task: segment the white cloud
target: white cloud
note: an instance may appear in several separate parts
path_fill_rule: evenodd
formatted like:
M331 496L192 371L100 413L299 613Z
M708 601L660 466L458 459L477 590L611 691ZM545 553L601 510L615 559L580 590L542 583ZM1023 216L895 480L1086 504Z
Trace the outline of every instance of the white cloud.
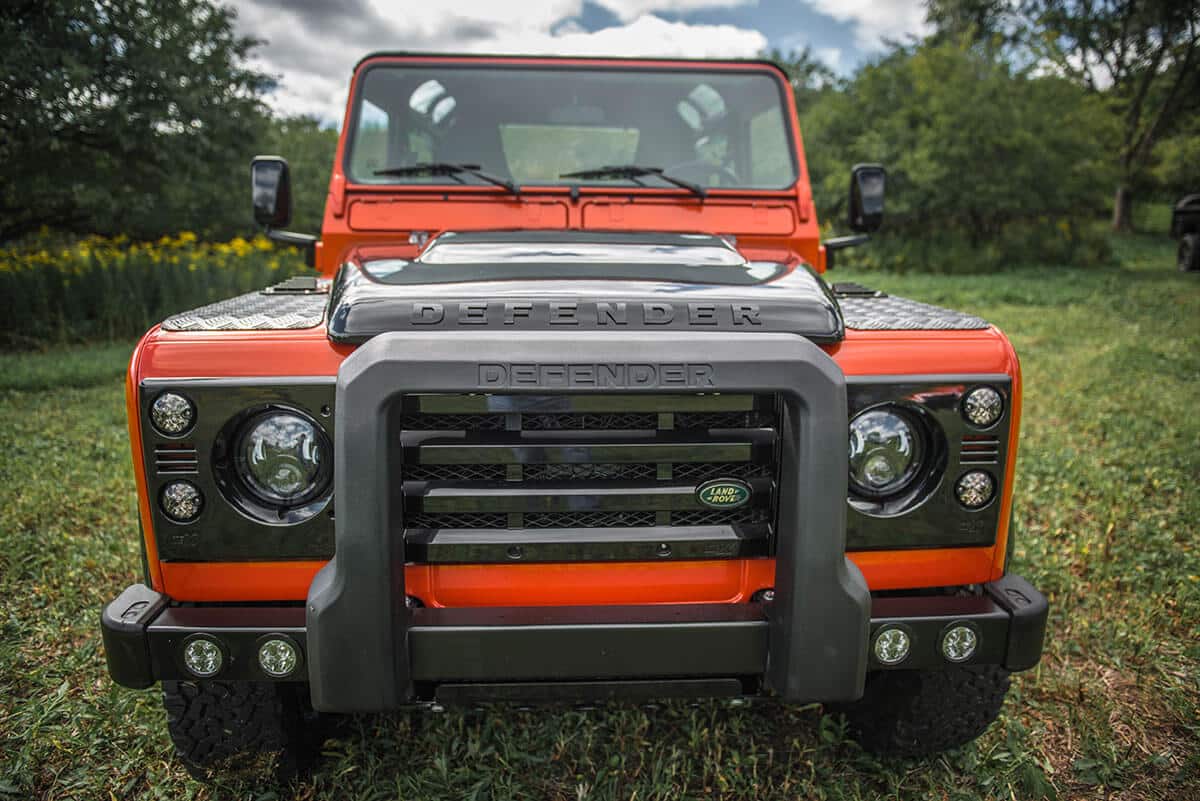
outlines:
M757 5L757 0L594 0L597 4L604 7L616 15L621 21L630 21L650 12L666 12L683 13L715 9Z
M910 35L925 35L931 30L925 20L925 4L920 0L805 0L816 10L841 22L850 22L854 24L856 44L864 50L874 51L882 48L883 39L902 40Z
M622 24L588 33L570 19L581 13L583 0L552 0L542 3L498 3L493 0L460 0L422 5L390 0L354 0L341 4L328 4L321 0L236 0L239 31L268 41L258 51L256 66L280 77L279 87L268 99L273 108L285 114L310 114L341 124L352 67L366 53L377 50L584 55L750 58L767 48L767 39L761 32L729 25L710 25L668 21L641 11L652 8L676 10L735 5L748 0L603 0L622 20Z
M837 47L822 47L814 49L814 53L818 60L835 72L839 72L841 67L842 49Z

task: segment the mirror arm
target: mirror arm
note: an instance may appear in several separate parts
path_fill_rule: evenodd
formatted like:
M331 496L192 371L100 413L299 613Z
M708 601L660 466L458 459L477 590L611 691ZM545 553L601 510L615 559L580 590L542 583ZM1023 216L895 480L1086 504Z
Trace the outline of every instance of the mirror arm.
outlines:
M314 235L275 229L267 227L266 232L268 239L281 244L300 248L304 252L306 266L315 267L315 246L319 238Z
M838 237L827 240L823 243L826 250L826 257L825 264L826 270L830 270L834 268L835 262L834 254L838 251L866 244L871 240L869 234L855 234L846 236Z

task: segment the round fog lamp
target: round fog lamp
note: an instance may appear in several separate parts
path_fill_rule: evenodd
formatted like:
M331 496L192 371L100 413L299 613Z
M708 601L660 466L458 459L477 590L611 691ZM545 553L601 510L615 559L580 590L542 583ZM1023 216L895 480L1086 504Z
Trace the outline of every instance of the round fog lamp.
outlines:
M199 515L203 507L203 496L199 489L190 482L181 480L172 482L165 486L161 492L160 501L161 508L167 517L178 523L186 523L195 520Z
M214 676L220 671L223 665L224 656L220 647L216 641L209 637L203 635L194 637L187 642L183 649L183 662L188 671L200 678L206 678Z
M978 645L978 635L971 627L959 624L951 627L943 635L941 646L943 656L949 661L957 663L963 662L969 659L974 655Z
M191 428L195 419L195 409L191 401L179 394L171 392L165 392L157 397L153 402L150 409L150 418L155 429L160 433L167 436L180 436Z
M299 653L297 647L289 640L277 637L266 640L258 649L258 661L261 668L266 674L276 678L281 678L290 675L296 668L299 662Z
M994 388L986 386L973 389L966 394L963 403L963 415L973 425L980 428L988 428L997 422L1002 415L1004 403L1001 394Z
M881 629L876 635L873 647L874 657L883 665L895 665L905 660L909 653L911 645L911 639L908 633L899 627L892 626Z
M987 505L994 495L995 485L991 475L983 471L976 470L966 473L959 478L955 486L955 492L960 504L969 509L979 509Z

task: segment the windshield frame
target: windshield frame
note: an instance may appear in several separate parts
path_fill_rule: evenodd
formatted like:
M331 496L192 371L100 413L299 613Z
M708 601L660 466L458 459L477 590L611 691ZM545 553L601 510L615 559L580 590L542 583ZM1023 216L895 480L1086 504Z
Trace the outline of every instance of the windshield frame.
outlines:
M435 67L443 69L507 69L527 71L583 70L601 72L648 72L692 74L710 72L749 72L762 74L773 81L779 100L788 156L793 168L794 178L787 186L770 188L705 186L707 195L794 196L805 176L806 162L797 145L799 133L794 100L786 74L776 63L764 60L599 58L564 56L442 55L391 53L378 53L365 56L357 65L342 134L342 148L336 165L344 177L346 189L381 193L410 192L453 192L497 194L496 187L482 183L461 183L446 175L443 180L406 183L401 180L365 183L354 180L350 164L363 106L362 97L369 73L377 69L394 69L398 67ZM687 190L665 183L661 185L641 185L629 179L587 180L521 184L521 194L539 193L562 194L647 194L673 196L688 195Z

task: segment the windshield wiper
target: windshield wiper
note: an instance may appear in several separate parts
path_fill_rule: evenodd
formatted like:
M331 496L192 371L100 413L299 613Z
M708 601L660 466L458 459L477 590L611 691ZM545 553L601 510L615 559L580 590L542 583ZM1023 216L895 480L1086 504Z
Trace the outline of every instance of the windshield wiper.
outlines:
M481 170L480 165L472 164L445 162L421 162L411 165L394 167L377 170L373 174L377 176L393 176L397 177L421 175L440 176L450 176L461 182L460 175L465 174L471 175L515 194L519 194L522 189L519 185L511 181L494 176Z
M654 176L693 193L702 199L706 197L706 189L699 185L667 174L663 168L635 165L609 165L596 168L559 174L559 178L576 178L589 179L618 178L623 177L636 180L641 177Z

